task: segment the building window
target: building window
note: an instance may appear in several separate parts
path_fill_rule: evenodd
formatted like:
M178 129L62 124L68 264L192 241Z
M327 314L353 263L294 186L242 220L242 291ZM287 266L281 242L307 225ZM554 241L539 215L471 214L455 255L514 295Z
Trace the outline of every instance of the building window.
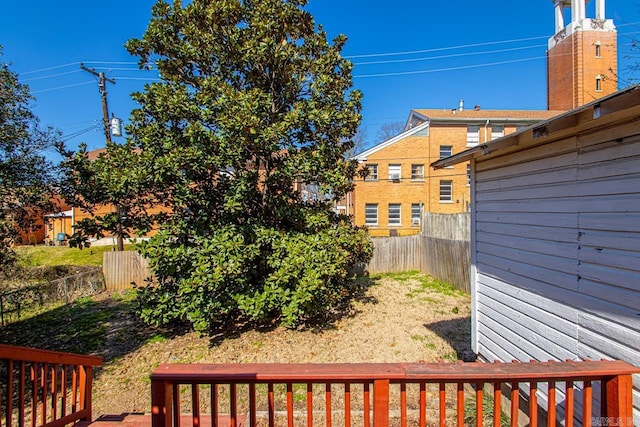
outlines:
M595 54L596 58L600 58L601 56L601 45L599 41L595 43Z
M388 207L388 223L390 226L394 226L401 225L401 204L389 204Z
M469 162L467 165L467 186L470 186L471 180L471 167Z
M596 86L595 88L596 92L601 92L602 90L602 78L599 74L596 78Z
M377 181L378 179L378 165L376 164L366 164L366 168L368 172L367 175L365 179L367 181Z
M452 156L453 152L453 146L449 145L441 145L440 148L440 159L443 159Z
M365 224L368 225L378 225L378 204L366 204L365 207Z
M414 226L419 226L421 222L421 204L417 203L413 203L411 206L411 225Z
M452 192L452 181L450 180L441 180L440 182L439 197L440 202L451 202L453 201Z
M504 126L502 125L492 125L492 130L491 137L492 141L494 139L500 138L504 136Z
M399 164L389 164L389 174L388 178L389 180L398 181L401 179L401 165Z
M476 146L479 142L479 137L480 133L479 130L479 126L474 126L470 125L468 126L467 127L467 147L471 147Z
M412 164L411 169L411 179L414 180L424 180L424 165L422 164Z

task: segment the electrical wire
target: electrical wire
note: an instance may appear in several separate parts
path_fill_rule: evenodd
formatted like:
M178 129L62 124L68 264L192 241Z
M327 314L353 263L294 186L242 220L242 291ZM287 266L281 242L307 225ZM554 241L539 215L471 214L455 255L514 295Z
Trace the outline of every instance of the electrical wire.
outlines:
M31 81L44 79L57 77L59 76L71 74L79 72L81 72L81 70L76 70L72 71L61 73L54 74L46 76L36 77L26 79L22 80L22 82L26 82Z
M365 62L356 62L352 64L356 66L362 65L385 64L397 63L412 62L431 60L444 59L448 58L469 56L476 55L484 55L522 50L536 48L545 47L548 45L536 45L513 48L487 51L471 52L457 54L453 54L437 56L416 58L392 60L371 61Z
M30 92L33 94L46 92L73 87L90 84L95 84L95 81L87 81L89 82L85 82L67 85L52 88L39 90Z
M504 61L471 65L427 70L408 71L404 72L384 73L372 74L354 75L353 78L361 78L382 77L406 75L423 74L439 72L477 68L523 62L544 59L546 59L546 56L541 56L539 57L535 57Z
M390 56L409 55L413 54L435 52L449 50L492 45L511 43L543 39L547 39L552 36L541 36L526 38L506 40L470 44L428 49L409 51L404 51L383 53L363 54L345 56L346 59L365 58L382 56Z

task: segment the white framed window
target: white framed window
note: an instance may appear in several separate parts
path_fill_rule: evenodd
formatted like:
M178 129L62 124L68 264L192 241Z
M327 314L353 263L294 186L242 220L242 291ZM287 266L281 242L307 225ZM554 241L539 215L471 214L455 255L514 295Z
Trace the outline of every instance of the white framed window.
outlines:
M470 163L467 163L467 186L470 186L471 180L471 168Z
M502 125L492 125L491 140L495 139L500 138L504 136L504 126Z
M599 75L596 77L595 88L596 92L601 92L602 90L602 77L603 76Z
M453 146L449 145L440 145L440 159L443 159L452 156L453 152Z
M440 180L439 187L439 202L453 202L452 192L453 180Z
M390 203L388 206L388 224L391 226L396 226L401 225L401 204L395 204Z
M378 179L378 165L376 164L366 164L365 167L368 171L367 175L365 179L367 181L377 181Z
M401 164L389 164L388 171L389 171L388 176L388 180L399 181L401 178Z
M475 146L479 143L480 133L480 127L476 125L468 125L467 128L467 147L471 147Z
M597 58L601 58L601 44L598 40L595 44L595 57Z
M378 204L372 203L368 203L366 204L365 205L365 224L368 225L378 225Z
M411 167L411 180L424 180L424 164L412 164Z
M421 223L421 204L419 203L413 203L411 206L411 225L414 226L419 226Z

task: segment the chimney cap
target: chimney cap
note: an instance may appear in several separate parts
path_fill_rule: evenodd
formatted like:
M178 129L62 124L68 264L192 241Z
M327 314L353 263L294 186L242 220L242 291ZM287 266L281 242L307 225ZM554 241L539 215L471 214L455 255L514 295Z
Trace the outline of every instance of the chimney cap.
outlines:
M481 108L480 105L475 105L474 108L475 111L480 111Z

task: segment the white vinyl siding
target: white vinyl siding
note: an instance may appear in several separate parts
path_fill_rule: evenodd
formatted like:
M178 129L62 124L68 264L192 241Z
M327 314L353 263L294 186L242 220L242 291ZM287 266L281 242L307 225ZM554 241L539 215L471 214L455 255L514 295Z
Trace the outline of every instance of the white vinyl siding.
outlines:
M368 225L378 225L378 204L372 204L368 203L366 204L365 205L365 224Z
M388 207L388 225L393 226L397 226L401 225L401 204L389 204Z
M475 172L475 220L473 237L475 250L475 285L474 346L483 358L490 360L548 360L616 358L640 367L640 217L640 135L618 140L606 129L601 131L563 140L498 157L494 160L477 161ZM640 378L634 377L634 425L640 425ZM635 124L626 125L630 133L635 131Z

